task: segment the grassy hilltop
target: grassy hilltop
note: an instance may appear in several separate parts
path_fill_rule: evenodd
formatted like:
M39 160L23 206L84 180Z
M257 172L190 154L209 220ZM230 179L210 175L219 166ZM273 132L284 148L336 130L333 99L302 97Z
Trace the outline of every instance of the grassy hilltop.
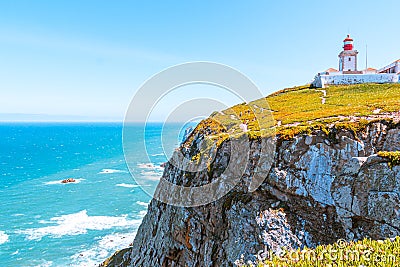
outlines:
M345 116L363 116L376 115L378 109L380 109L379 113L392 112L400 110L400 84L360 84L358 85L352 85L334 86L322 89L312 89L304 87L283 90L271 95L266 98L272 108L274 119L281 121L283 125L297 122L304 123L311 121L328 119L332 117ZM323 104L322 98L325 98L325 103ZM326 96L323 95L325 90Z
M228 133L232 134L239 131L239 125L242 123L247 125L248 134L251 139L266 135L273 129L283 139L288 139L299 133L310 133L314 129L326 130L334 125L338 128L345 128L356 130L360 127L364 127L367 123L373 120L393 118L395 112L400 111L400 84L359 84L357 85L350 85L332 86L328 88L312 88L308 85L285 89L274 93L264 98L256 100L247 104L239 104L220 112L215 112L207 119L201 122L197 127L197 131L201 131L207 128L209 133L221 137L220 133Z

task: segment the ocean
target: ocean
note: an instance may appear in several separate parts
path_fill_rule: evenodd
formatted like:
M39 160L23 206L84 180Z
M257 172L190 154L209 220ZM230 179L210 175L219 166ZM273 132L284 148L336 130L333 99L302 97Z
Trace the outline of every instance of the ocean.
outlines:
M122 124L114 123L0 123L0 266L96 266L117 250L128 246L133 240L138 227L147 210L147 205L152 198L136 184L132 176L150 180L148 186L154 188L163 170L160 165L166 161L164 141L170 146L178 146L182 136L181 124L172 124L164 126L157 123L149 124L146 129L146 154L138 153L129 159L131 166L135 166L131 175L125 162L122 143ZM62 179L75 178L75 183L61 184ZM136 138L132 136L128 141L134 148ZM138 124L135 134L144 134Z

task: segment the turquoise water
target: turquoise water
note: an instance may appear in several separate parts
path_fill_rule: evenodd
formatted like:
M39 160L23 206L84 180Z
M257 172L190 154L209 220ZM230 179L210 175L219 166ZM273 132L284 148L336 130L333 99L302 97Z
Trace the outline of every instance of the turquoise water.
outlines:
M127 246L132 242L136 231L147 209L147 205L151 198L137 185L129 172L125 162L122 146L122 125L114 123L81 124L17 123L2 124L0 129L0 266L95 266L116 250ZM154 187L163 170L160 166L166 159L161 142L161 124L150 124L146 131L146 139L147 155L139 153L129 159L134 167L132 174L138 177L148 177L150 187ZM174 146L178 145L180 126L175 124L164 127L164 139ZM71 177L76 179L77 183L63 184L59 181ZM133 148L140 139L133 136L128 140ZM142 129L137 125L137 135L143 134Z

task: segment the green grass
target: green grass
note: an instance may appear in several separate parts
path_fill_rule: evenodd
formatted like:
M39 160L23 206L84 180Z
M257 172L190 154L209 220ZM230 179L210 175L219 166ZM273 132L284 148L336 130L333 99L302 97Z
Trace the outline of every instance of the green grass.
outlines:
M248 266L267 267L288 266L299 267L318 266L331 267L336 266L340 267L345 266L380 266L384 267L389 266L400 266L400 237L396 237L394 240L377 240L366 239L356 242L350 242L348 243L342 240L330 245L321 245L313 249L306 248L302 250L286 251L280 256L267 253L265 257L253 264L239 264L239 266Z
M380 113L388 113L400 110L400 84L361 84L359 85L351 85L333 86L326 89L326 101L323 105L321 99L323 92L319 89L314 89L308 86L304 86L285 89L272 94L268 97L253 101L248 104L241 103L221 112L223 113L216 112L210 117L216 122L221 123L225 128L227 132L235 132L239 130L238 124L242 123L246 123L249 131L257 132L269 129L273 126L276 126L277 134L281 133L285 136L288 132L294 131L287 136L291 136L299 132L307 132L304 127L296 129L292 126L305 126L321 124L326 125L339 122L340 116L342 125L350 126L347 122L350 116L357 116L357 117L374 115L375 110L380 109ZM353 129L358 128L356 124L352 124ZM363 127L366 126L366 122L361 122ZM277 125L280 120L280 126Z
M199 124L186 144L193 140L195 133L201 133L217 141L218 146L230 136L242 133L239 124L246 124L248 130L247 135L252 139L278 134L283 139L289 139L299 134L308 134L316 130L322 130L327 134L334 123L338 129L346 129L354 133L366 127L370 121L360 119L355 122L350 122L350 116L359 117L377 115L373 112L380 108L380 114L400 111L400 84L360 84L358 85L350 85L332 86L322 90L326 90L325 104L322 103L323 92L319 89L312 88L308 85L284 89L263 98L253 101L248 104L243 103L236 105L221 112L214 112L210 117Z
M326 89L326 103L322 105L321 98L323 93L314 89L304 89L286 92L279 94L274 94L266 98L272 108L275 121L282 121L282 124L288 124L296 122L304 122L319 119L340 116L363 116L372 115L374 110L379 108L383 112L391 112L400 110L400 84L362 84L358 85L353 85L333 86Z

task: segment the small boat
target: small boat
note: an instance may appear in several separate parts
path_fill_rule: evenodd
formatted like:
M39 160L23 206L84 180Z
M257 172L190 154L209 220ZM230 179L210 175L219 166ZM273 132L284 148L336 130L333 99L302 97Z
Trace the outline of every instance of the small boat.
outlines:
M77 181L73 178L67 178L69 179L65 179L60 182L65 184L66 183L73 183Z

